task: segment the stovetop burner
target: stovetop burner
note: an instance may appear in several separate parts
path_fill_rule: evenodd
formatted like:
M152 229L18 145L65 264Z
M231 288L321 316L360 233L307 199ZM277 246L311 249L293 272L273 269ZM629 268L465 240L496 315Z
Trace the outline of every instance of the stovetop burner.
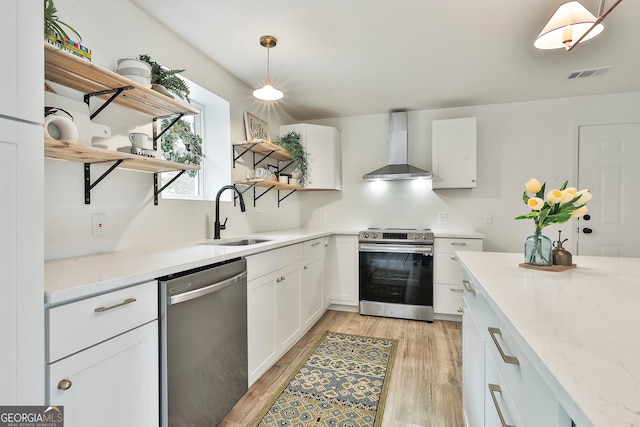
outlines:
M433 244L433 232L429 229L399 228L370 228L359 233L359 242L366 242L389 243L410 243Z

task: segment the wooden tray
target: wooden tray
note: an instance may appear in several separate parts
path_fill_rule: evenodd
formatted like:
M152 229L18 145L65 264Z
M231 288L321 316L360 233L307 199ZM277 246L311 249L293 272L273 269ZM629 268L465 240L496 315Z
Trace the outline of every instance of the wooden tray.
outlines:
M527 269L530 269L544 271L559 272L568 270L576 268L576 263L569 266L558 265L544 266L533 265L525 263L519 263L519 267Z

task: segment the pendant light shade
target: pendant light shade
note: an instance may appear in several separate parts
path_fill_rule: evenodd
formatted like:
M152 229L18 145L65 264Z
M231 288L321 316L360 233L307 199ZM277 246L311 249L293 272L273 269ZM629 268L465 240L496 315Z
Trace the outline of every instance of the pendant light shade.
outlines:
M552 49L565 48L568 52L579 43L592 39L601 33L604 28L602 21L622 0L616 0L613 5L603 14L604 0L601 0L598 17L595 16L578 1L572 1L562 4L556 11L535 40L534 45L537 49Z
M260 100L269 101L273 101L281 99L284 97L284 93L278 89L274 88L270 81L269 72L269 49L276 46L277 40L275 37L266 35L260 38L260 44L267 49L267 73L266 82L264 86L260 88L253 91L253 96Z

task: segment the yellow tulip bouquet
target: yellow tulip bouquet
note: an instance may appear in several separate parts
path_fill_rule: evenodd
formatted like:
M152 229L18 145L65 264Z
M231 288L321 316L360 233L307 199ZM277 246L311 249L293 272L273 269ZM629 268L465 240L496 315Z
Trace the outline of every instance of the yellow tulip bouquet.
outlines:
M568 181L565 181L559 189L553 189L545 194L546 183L541 185L535 178L531 178L525 185L526 189L523 193L523 202L531 209L530 213L517 216L515 220L526 219L533 219L535 224L535 235L529 236L525 241L525 262L529 264L547 266L552 265L552 246L549 238L540 234L543 228L551 224L563 224L573 217L580 217L587 213L588 209L586 203L591 199L592 195L587 189L579 191L572 187L567 188Z
M523 193L523 202L530 207L532 211L527 214L517 216L515 219L533 219L537 231L551 224L560 224L564 223L573 217L580 217L587 213L588 209L586 203L592 198L592 194L586 189L578 191L572 187L567 188L568 181L565 181L559 189L554 189L545 194L546 183L541 185L535 178L531 178L525 185L526 189ZM529 193L534 195L530 198Z

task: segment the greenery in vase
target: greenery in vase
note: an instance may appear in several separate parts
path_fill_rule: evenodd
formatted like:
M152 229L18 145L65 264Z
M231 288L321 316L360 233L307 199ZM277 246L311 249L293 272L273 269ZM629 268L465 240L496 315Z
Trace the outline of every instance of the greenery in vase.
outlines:
M70 38L64 28L68 29L77 36L77 42L81 42L82 38L76 30L68 24L60 20L57 15L58 11L54 4L53 0L44 0L44 36L56 34L61 38L66 39L70 39Z
M191 124L184 120L179 119L169 130L162 135L161 140L161 146L163 159L179 163L200 165L204 156L202 150L202 138L193 132ZM162 122L163 129L170 125L171 121L165 118ZM196 171L192 170L187 173L192 177L196 175Z
M567 188L568 181L565 181L559 189L553 189L545 194L546 183L541 185L537 179L531 178L525 185L525 190L522 197L525 204L532 209L530 213L517 216L515 220L526 219L533 219L535 224L536 231L539 232L545 227L552 224L561 224L566 222L573 217L580 217L587 213L588 209L586 203L591 199L592 195L589 191L585 189L579 191L575 188L571 187Z
M182 69L180 70L172 69L168 69L160 64L152 60L148 54L141 55L137 58L147 63L151 66L151 83L163 86L164 88L173 93L182 99L189 102L190 89L183 79L176 75L186 70Z
M299 183L300 186L304 187L306 181L308 170L308 162L306 150L300 142L300 134L295 131L292 131L281 137L280 141L274 142L289 152L293 160L294 168L300 172Z

